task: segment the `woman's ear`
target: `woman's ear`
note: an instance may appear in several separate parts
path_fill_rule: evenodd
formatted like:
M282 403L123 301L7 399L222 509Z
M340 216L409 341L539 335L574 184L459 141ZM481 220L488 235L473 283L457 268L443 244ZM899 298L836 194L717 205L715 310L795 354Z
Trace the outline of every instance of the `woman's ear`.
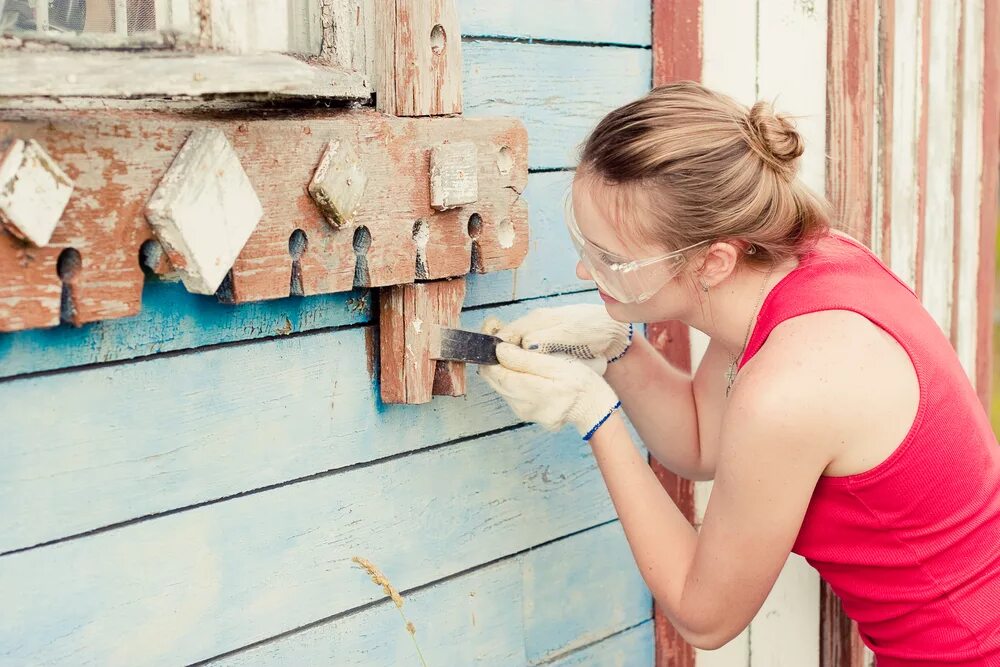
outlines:
M735 271L740 253L739 249L732 244L725 242L718 242L711 245L703 255L701 264L695 273L696 280L701 287L710 289L720 284L725 280Z

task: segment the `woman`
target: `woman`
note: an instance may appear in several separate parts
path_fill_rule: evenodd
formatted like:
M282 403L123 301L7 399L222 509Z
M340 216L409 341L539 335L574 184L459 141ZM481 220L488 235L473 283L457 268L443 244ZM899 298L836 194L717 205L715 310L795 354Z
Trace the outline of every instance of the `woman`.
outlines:
M566 219L579 254L578 277L596 281L605 304L538 310L500 329L499 364L480 372L522 418L554 429L570 423L589 441L644 579L678 631L695 647L718 648L743 631L760 607L791 551L805 556L837 593L882 667L930 665L1000 666L1000 453L986 416L949 343L911 291L860 244L829 230L826 206L795 175L804 144L792 125L761 102L748 109L695 83L682 83L661 87L604 117L585 144ZM668 468L689 479L716 480L700 532L696 532L669 498L632 442L618 407L622 406L650 452ZM678 319L712 338L694 378L672 367L627 323ZM559 352L597 361L588 365L545 352Z

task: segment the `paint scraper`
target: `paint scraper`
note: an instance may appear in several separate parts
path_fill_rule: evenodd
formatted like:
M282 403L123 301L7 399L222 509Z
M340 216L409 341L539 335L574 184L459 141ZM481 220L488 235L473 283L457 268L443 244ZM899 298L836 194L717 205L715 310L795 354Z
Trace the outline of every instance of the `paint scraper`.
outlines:
M502 340L498 337L492 335L445 327L437 325L429 325L428 332L430 353L429 358L437 360L454 361L485 365L495 365L499 363L496 354L496 347Z

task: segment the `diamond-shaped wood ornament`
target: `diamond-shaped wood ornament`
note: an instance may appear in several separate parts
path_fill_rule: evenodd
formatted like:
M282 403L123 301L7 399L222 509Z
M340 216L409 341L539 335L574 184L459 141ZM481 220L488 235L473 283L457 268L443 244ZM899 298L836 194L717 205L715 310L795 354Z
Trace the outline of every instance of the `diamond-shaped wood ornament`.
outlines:
M476 202L478 198L478 153L476 145L472 142L451 142L438 145L432 149L430 167L430 180L431 206L438 210L445 210Z
M197 129L192 132L161 181L146 207L146 216L167 255L188 291L203 294L215 293L264 214L262 205L235 151L223 132L217 129Z
M34 140L23 141L19 139L12 142L0 159L0 221L14 236L40 247L48 243L72 195L74 184L50 155Z
M360 159L350 145L340 140L332 140L327 145L308 188L309 193L331 226L339 229L351 219L362 200L368 179L366 173L360 164Z

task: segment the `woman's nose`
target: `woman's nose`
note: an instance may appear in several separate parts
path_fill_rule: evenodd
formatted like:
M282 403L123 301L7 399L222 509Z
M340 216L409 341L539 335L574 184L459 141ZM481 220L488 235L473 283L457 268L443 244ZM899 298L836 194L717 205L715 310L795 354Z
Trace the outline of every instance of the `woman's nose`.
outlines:
M592 281L593 279L592 275L585 266L582 261L578 261L576 265L576 274L579 279L586 281Z

